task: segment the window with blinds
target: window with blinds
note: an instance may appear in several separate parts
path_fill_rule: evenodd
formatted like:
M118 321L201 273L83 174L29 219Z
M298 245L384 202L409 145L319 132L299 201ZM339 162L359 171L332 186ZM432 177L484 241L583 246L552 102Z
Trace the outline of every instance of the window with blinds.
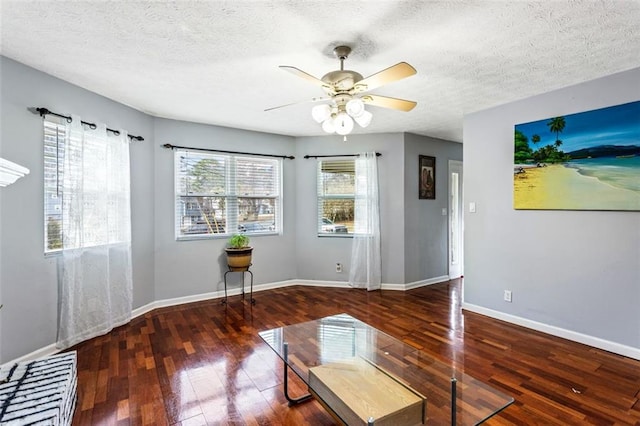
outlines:
M215 236L228 236L239 232L249 234L271 234L280 232L281 214L281 160L261 157L231 155L185 150L175 150L176 223L176 239L209 238Z
M45 253L49 253L58 251L62 249L62 182L64 157L66 142L66 133L65 126L59 124L48 120L44 120L44 240Z
M129 203L129 177L124 178L118 173L113 174L107 165L119 164L123 160L117 150L108 149L106 134L97 134L90 131L79 134L75 132L69 132L66 123L46 118L43 122L44 134L43 144L44 230L44 254L59 252L64 249L72 249L93 247L127 241L130 234L129 217L121 218L122 206ZM65 215L63 224L63 208ZM128 154L126 161L128 168Z
M317 192L318 196L318 234L322 236L350 236L354 228L355 173L355 160L351 159L318 160Z

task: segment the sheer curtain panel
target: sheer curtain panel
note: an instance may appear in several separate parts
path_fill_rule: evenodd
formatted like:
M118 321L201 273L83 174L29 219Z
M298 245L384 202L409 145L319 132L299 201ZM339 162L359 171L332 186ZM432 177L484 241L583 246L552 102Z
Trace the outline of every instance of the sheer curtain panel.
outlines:
M62 207L62 253L59 271L60 292L58 338L57 347L64 348L105 333L113 328L128 322L132 311L132 280L131 245L129 143L125 132L121 130L119 135L108 133L104 124L97 125L95 130L83 127L79 117L74 116L72 122L67 125L65 143L57 160L63 163L60 168Z
M381 285L380 225L379 220L379 201L377 163L377 157L375 152L360 153L355 162L355 192L354 215L354 231L349 282L352 287L370 290L380 289Z

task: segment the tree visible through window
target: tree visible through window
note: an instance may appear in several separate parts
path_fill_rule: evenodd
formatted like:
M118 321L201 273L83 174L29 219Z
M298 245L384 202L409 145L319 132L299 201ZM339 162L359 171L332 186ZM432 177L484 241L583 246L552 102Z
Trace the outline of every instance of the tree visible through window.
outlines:
M319 160L318 165L318 234L323 235L338 235L343 236L353 232L355 188L355 160Z
M218 234L229 235L238 232L253 234L278 232L280 227L280 192L281 160L258 157L225 155L178 149L175 153L176 179L176 238L205 237Z

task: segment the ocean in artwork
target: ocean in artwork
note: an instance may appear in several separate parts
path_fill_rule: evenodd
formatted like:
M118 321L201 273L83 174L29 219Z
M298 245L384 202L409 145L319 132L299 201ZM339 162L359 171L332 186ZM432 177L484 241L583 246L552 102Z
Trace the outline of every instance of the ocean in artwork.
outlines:
M624 157L619 158L615 157L606 157L569 161L565 166L576 169L580 175L594 177L604 183L615 187L633 191L640 193L640 155Z
M514 209L563 210L621 210L640 211L640 101L564 116L515 125L514 147Z

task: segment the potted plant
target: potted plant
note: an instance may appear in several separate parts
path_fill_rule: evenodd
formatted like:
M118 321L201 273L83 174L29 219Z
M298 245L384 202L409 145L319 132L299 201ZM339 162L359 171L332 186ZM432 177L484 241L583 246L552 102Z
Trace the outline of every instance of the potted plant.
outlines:
M227 256L227 262L228 266L231 271L247 271L251 265L252 253L253 248L248 245L250 240L248 236L244 234L233 234L228 241L228 245L225 249Z

